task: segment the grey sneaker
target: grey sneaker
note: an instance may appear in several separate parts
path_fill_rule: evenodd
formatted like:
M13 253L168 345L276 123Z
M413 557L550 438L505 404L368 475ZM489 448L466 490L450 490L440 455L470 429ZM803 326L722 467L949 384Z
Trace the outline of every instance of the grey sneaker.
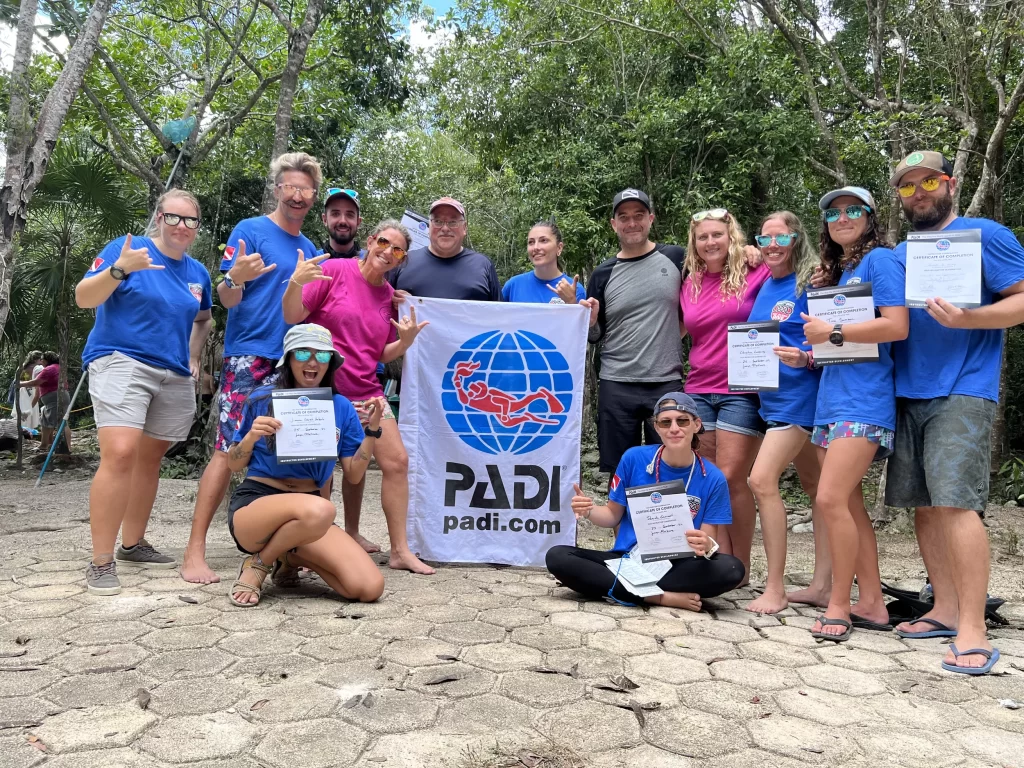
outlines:
M176 562L174 558L163 554L154 549L143 537L132 549L126 549L123 545L118 547L115 557L117 561L135 564L150 568L161 569L175 568Z
M99 595L114 595L121 592L121 586L117 574L117 568L115 560L101 565L90 563L86 570L86 579L88 592Z

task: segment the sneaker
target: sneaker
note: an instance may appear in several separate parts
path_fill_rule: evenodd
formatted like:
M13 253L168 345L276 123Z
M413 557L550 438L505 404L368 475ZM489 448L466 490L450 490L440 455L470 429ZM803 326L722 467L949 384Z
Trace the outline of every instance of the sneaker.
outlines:
M133 547L129 549L123 546L119 546L115 555L117 561L141 565L145 567L161 569L175 568L176 562L174 558L160 553L155 549L143 538Z
M90 563L85 572L88 592L99 595L114 595L121 592L121 586L117 574L117 568L115 560L101 565Z

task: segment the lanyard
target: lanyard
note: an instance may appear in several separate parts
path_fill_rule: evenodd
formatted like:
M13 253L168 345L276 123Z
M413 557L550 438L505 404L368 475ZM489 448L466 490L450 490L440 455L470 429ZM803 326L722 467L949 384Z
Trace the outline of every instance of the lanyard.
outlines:
M664 447L663 445L659 447L651 464L647 466L646 471L650 474L654 474L656 483L660 483L660 469ZM696 464L700 462L703 476L707 474L701 457L696 452L692 452L695 460L691 464L691 469L684 487L684 491L688 493L688 489L691 481Z

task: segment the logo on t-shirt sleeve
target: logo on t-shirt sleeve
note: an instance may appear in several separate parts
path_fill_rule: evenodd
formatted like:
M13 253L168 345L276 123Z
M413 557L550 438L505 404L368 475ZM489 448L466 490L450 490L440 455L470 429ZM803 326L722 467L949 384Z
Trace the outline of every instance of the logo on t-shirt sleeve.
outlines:
M687 500L691 512L691 516L694 520L701 509L701 500L698 496L688 495Z
M783 300L776 303L771 312L770 319L774 321L786 321L791 317L795 309L795 302L787 300Z
M96 271L104 263L104 259L101 257L96 257L93 261L89 271Z
M223 260L228 261L233 259L236 250L234 246L227 246L224 250Z
M203 293L203 289L201 283L190 283L188 284L191 295L197 300L201 302Z
M853 276L846 283L846 285L854 285L863 283L861 277Z
M618 489L621 483L620 477L616 474L612 478L609 487L612 492Z

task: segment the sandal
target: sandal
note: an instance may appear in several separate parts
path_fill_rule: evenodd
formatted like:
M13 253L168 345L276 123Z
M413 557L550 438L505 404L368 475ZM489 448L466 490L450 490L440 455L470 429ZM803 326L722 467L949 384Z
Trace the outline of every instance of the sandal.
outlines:
M290 552L285 552L282 556L275 561L271 578L274 585L280 588L296 588L300 586L299 568L290 562L289 557Z
M816 617L815 621L820 623L820 631L811 631L811 636L817 639L821 639L839 643L844 642L849 639L852 632L852 622L842 619L829 618L823 614ZM824 633L824 627L829 625L845 627L845 632L839 634Z
M263 583L267 575L271 573L271 567L258 560L258 555L250 555L243 559L239 567L238 576L230 588L228 594L230 602L237 607L248 608L258 605ZM251 569L262 575L259 577L260 585L256 586L241 581L241 577L246 569ZM235 593L255 593L257 597L257 602L240 602L235 597Z

